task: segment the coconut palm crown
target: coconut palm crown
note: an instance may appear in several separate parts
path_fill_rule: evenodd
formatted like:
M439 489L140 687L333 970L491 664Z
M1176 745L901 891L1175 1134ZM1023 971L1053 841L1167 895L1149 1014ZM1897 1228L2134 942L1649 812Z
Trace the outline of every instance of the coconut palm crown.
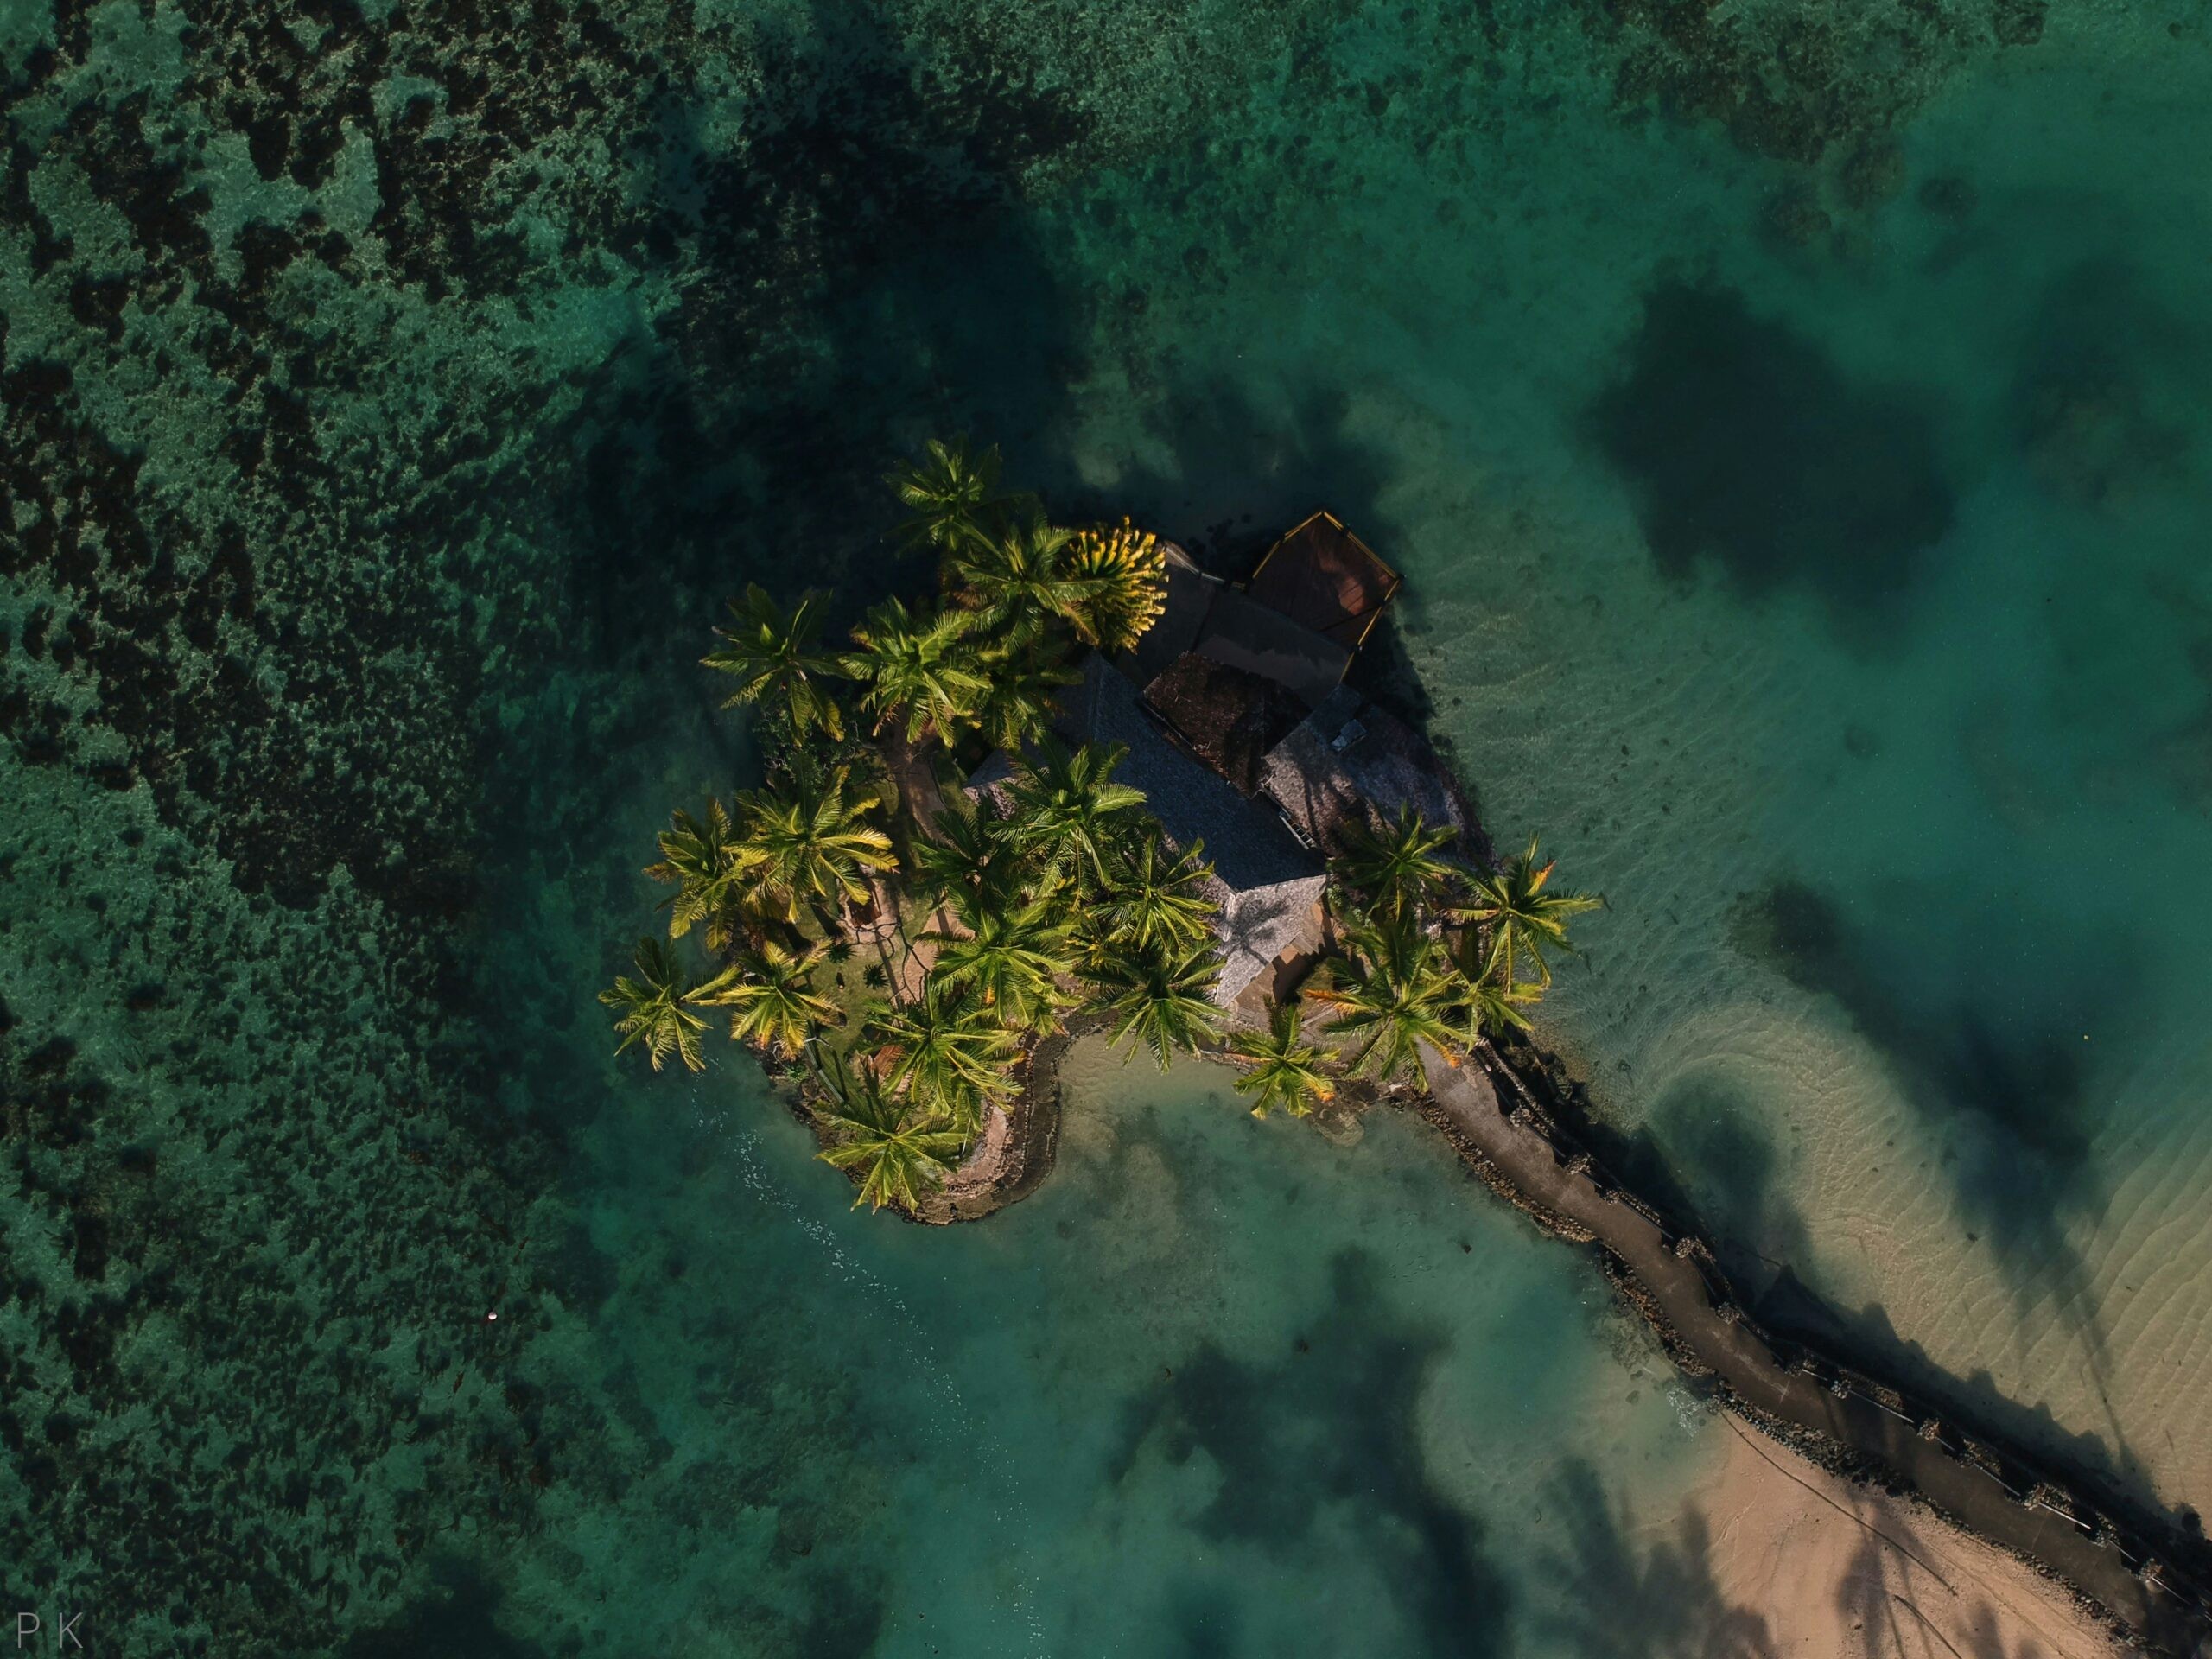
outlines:
M1132 649L1165 609L1166 596L1166 548L1152 532L1135 530L1126 518L1116 526L1090 528L1076 533L1063 563L1067 574L1084 585L1084 594L1069 618L1083 642L1109 652Z
M672 1052L693 1072L702 1071L705 1064L698 1037L707 1022L686 1005L714 1002L737 977L737 969L726 968L701 983L692 983L673 949L660 941L649 938L639 940L633 959L638 976L619 976L611 988L599 993L600 1002L621 1012L614 1027L620 1037L616 1054L642 1046L654 1071L658 1071Z
M1108 1040L1116 1046L1131 1039L1150 1049L1165 1071L1179 1050L1194 1052L1220 1035L1224 1015L1209 997L1219 978L1219 962L1210 950L1169 953L1116 950L1090 976L1103 999L1102 1010L1109 1018Z
M899 1050L889 1083L944 1107L957 1125L969 1133L979 1124L983 1103L1009 1096L1016 1089L1009 1072L1018 1050L1018 1038L983 1006L933 975L926 981L921 999L907 1007L879 1009L868 1018L868 1036Z
M842 713L825 683L839 676L836 657L813 649L820 630L823 597L810 589L787 614L758 583L747 585L743 599L728 603L734 626L714 630L727 644L702 658L703 664L734 677L738 683L722 706L759 702L783 710L798 737L817 728L834 741L842 734Z
M971 988L992 1014L1009 1026L1042 1029L1055 1023L1057 1012L1069 1001L1053 984L1056 978L1074 970L1066 922L1054 919L1055 906L1042 902L1015 908L988 894L954 899L967 932L930 932L923 939L939 947L931 976L955 988Z
M1459 866L1436 855L1457 838L1452 828L1429 829L1417 810L1409 805L1402 807L1395 823L1377 830L1358 818L1345 825L1343 852L1331 872L1347 888L1369 895L1378 914L1394 918L1412 914L1462 874Z
M1512 858L1496 874L1474 879L1472 900L1454 910L1456 918L1482 926L1488 938L1485 968L1510 988L1524 982L1520 970L1524 963L1534 969L1533 983L1548 988L1552 977L1547 950L1573 951L1566 934L1568 918L1603 906L1599 895L1545 891L1556 861L1538 862L1538 842L1533 836L1525 852Z
M741 952L727 976L717 980L710 995L703 989L693 998L701 1004L730 1007L730 1036L768 1052L796 1059L818 1029L839 1017L836 1003L814 991L812 970L824 952L820 945L798 951L770 939L755 950Z
M895 597L874 607L852 632L857 648L840 659L843 672L861 683L860 704L874 718L874 730L900 729L909 744L933 736L948 745L960 728L972 723L976 705L989 688L974 664L975 652L966 638L974 623L972 613L956 610L916 614Z
M751 861L741 839L733 831L730 817L718 799L709 799L703 814L696 818L680 810L672 814L672 828L658 837L662 858L644 872L656 880L675 884L679 890L665 902L671 906L670 936L683 938L695 925L704 921L706 947L715 953L728 947L731 936L730 918L748 887Z
M899 534L906 543L947 550L977 534L1020 499L1000 491L1001 456L995 446L973 453L965 436L950 441L930 440L920 461L895 467L887 479L911 516Z
M834 1056L816 1069L815 1077L822 1096L812 1110L830 1135L832 1143L817 1155L835 1167L860 1174L855 1209L865 1202L876 1211L891 1203L910 1212L918 1209L926 1191L940 1183L957 1162L963 1138L960 1131L913 1097L891 1095L865 1070L853 1070L843 1056Z
M1351 1064L1357 1070L1384 1081L1419 1073L1421 1044L1433 1046L1448 1065L1458 1065L1465 1028L1457 1015L1465 983L1437 944L1410 918L1398 918L1353 928L1347 941L1346 982L1312 995L1339 1012L1326 1031L1353 1039Z
M1305 1041L1298 1003L1294 999L1275 1007L1267 1030L1239 1032L1230 1039L1230 1053L1245 1068L1234 1084L1239 1092L1255 1096L1250 1115L1264 1120L1274 1106L1282 1105L1294 1116L1303 1116L1335 1096L1335 1084L1322 1069L1337 1058L1333 1050L1325 1050Z
M823 777L799 779L791 789L752 791L740 798L742 822L741 853L749 871L753 893L760 906L787 921L796 921L802 903L836 909L871 898L868 873L894 870L898 864L889 836L864 821L879 804L877 796L853 792L849 773L840 769Z
M1111 772L1128 752L1124 745L1083 746L1071 752L1055 740L1047 737L1033 758L1019 760L1007 793L1012 807L1011 827L1015 842L1056 874L1078 877L1086 868L1103 887L1112 886L1109 860L1141 826L1144 793L1135 787L1111 782Z
M1113 935L1141 950L1190 949L1211 938L1210 919L1219 907L1204 894L1213 868L1204 860L1204 842L1196 842L1179 853L1171 850L1157 833L1145 837L1135 853L1129 857L1106 902L1105 910Z

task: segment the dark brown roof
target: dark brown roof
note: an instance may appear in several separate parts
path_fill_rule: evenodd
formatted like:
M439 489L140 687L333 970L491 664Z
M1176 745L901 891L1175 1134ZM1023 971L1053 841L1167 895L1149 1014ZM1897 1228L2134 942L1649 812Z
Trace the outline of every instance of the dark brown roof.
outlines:
M1216 662L1251 673L1295 693L1309 709L1324 702L1343 680L1352 658L1351 649L1236 590L1225 588L1217 593L1205 625L1194 648L1198 654Z
M1251 597L1352 652L1358 649L1399 587L1402 579L1329 512L1315 513L1282 537L1264 557L1248 586Z
M1277 684L1256 674L1187 652L1144 688L1144 700L1193 752L1248 797L1258 791L1265 755L1308 714L1305 703Z

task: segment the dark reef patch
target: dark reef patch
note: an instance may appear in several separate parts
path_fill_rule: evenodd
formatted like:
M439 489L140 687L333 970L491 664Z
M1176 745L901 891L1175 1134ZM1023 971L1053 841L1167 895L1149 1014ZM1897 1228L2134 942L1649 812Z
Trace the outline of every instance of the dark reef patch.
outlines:
M0 219L62 334L32 356L0 326L0 758L11 817L0 883L98 918L89 956L53 928L0 1024L8 1215L60 1243L54 1269L5 1275L38 1333L10 1376L10 1421L71 1427L26 1449L26 1496L0 1510L0 1542L35 1584L65 1583L147 1651L268 1653L523 1652L467 1584L407 1607L431 1552L467 1537L487 1560L531 1546L543 1492L645 1503L673 1454L622 1355L544 1356L534 1338L556 1317L593 1319L620 1282L563 1192L573 1134L604 1106L599 1026L553 890L597 919L629 906L636 871L604 836L607 809L709 691L668 645L751 575L787 590L879 550L881 456L962 424L1058 443L1074 314L1017 207L1020 170L1088 142L1074 99L999 45L939 38L925 64L875 15L831 8L763 29L676 8L256 5L212 0L178 38L180 79L134 88L67 8L10 88ZM724 1608L734 1651L861 1654L886 1615L845 1560L871 1510L858 1484L783 1529L806 1573ZM822 1435L765 1432L760 1400L723 1385L747 1503L819 1480L851 1443L820 1377L783 1389L817 1402ZM634 327L573 361L557 307L628 294ZM276 190L217 245L223 144ZM133 353L159 397L106 396ZM97 235L49 213L54 200L95 204ZM383 109L372 90L406 77L428 88ZM148 1359L176 1352L190 1387Z
M2190 459L2190 427L2209 352L2202 326L2175 315L2149 293L2144 274L2111 260L2092 260L2067 273L2042 297L2026 332L2012 402L2016 440L2041 483L2060 499L2090 507L2114 507L2184 474Z
M1209 1344L1173 1368L1173 1375L1129 1403L1114 1476L1123 1479L1147 1445L1178 1464L1203 1453L1219 1472L1219 1489L1196 1523L1206 1538L1251 1543L1278 1554L1310 1540L1325 1508L1351 1511L1350 1535L1365 1540L1376 1574L1394 1590L1426 1653L1500 1655L1509 1649L1509 1587L1484 1554L1482 1525L1437 1491L1418 1445L1418 1402L1427 1372L1440 1351L1436 1338L1395 1318L1384 1304L1370 1257L1347 1251L1333 1262L1330 1297L1298 1350L1271 1363L1243 1361Z
M1744 150L1776 159L1810 164L1837 146L1876 141L1917 108L1943 70L1999 48L2033 46L2041 35L2045 0L1993 0L1985 15L1909 0L1876 0L1847 8L1819 6L1720 7L1704 0L1580 0L1576 9L1586 29L1615 53L1614 99L1624 111L1656 110L1677 120L1718 122Z
M1661 569L1680 580L1709 556L1747 599L1798 586L1819 594L1846 633L1863 638L1904 596L1923 554L1949 531L1955 500L1938 464L1929 413L1905 391L1854 385L1817 346L1783 324L1756 316L1734 291L1675 284L1649 295L1624 376L1592 409L1592 431L1601 451L1633 488L1646 540Z

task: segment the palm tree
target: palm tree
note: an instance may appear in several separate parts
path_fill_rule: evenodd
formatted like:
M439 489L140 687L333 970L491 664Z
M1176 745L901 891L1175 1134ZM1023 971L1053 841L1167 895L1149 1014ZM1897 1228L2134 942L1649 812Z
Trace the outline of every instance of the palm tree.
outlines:
M1221 1033L1222 1012L1209 998L1219 976L1219 963L1210 950L1171 953L1116 950L1091 976L1103 999L1101 1010L1109 1017L1109 1041L1116 1046L1130 1037L1152 1049L1164 1071L1178 1049L1195 1052Z
M887 479L912 515L900 537L910 545L925 545L948 551L978 532L1019 499L997 490L1001 461L996 446L972 454L964 435L948 442L929 440L922 462L896 467Z
M700 1003L731 1007L731 1037L769 1052L797 1058L818 1028L836 1020L836 1002L813 990L812 970L823 952L819 945L799 952L770 939L755 950L741 953L725 983L718 980L714 993L694 997Z
M1204 896L1203 888L1213 868L1203 859L1204 842L1195 842L1179 855L1171 852L1156 833L1146 837L1138 851L1129 860L1105 907L1113 931L1139 950L1190 948L1210 938L1209 919L1219 907Z
M1284 1105L1294 1116L1303 1116L1334 1096L1335 1086L1320 1068L1336 1058L1335 1051L1325 1051L1305 1042L1296 1000L1277 1006L1267 1032L1240 1032L1230 1038L1230 1052L1248 1067L1234 1084L1239 1092L1255 1096L1251 1116L1264 1119L1274 1105Z
M657 939L640 938L633 957L638 976L619 976L613 988L598 994L602 1004L622 1011L614 1028L621 1038L615 1052L619 1055L634 1046L644 1046L652 1069L657 1072L671 1052L679 1056L687 1068L695 1072L705 1069L698 1036L707 1023L685 1005L714 1002L735 977L735 969L726 969L698 984L691 984L674 950Z
M735 627L714 630L728 645L702 658L704 665L735 676L739 683L722 706L766 701L783 709L795 734L802 738L816 727L834 741L842 736L842 714L825 683L839 672L835 657L812 649L819 631L823 597L810 589L787 615L759 584L748 584L743 599L728 604Z
M802 901L836 909L870 899L872 890L865 873L898 868L889 836L863 821L880 804L877 796L850 794L849 773L841 768L825 777L801 778L789 792L753 791L739 798L744 817L742 847L756 903L794 924Z
M1070 618L1084 642L1109 652L1133 648L1165 608L1166 592L1166 549L1151 532L1135 531L1126 518L1117 526L1092 528L1077 533L1063 563L1068 575L1085 584L1087 592Z
M922 940L940 946L931 976L955 988L972 988L999 1020L1010 1026L1035 1028L1049 1025L1065 1000L1053 982L1058 976L1074 971L1066 924L1053 921L1045 903L1014 909L988 895L963 905L957 893L954 901L970 932L964 936L944 932L926 932Z
M980 1120L982 1102L1012 1096L1017 1087L1007 1072L1019 1052L1017 1037L977 1001L963 996L932 973L916 1004L902 1008L879 1008L869 1016L870 1036L897 1047L901 1052L888 1084L945 1104L961 1128L971 1132Z
M1516 982L1506 979L1487 957L1475 929L1470 926L1460 933L1455 959L1461 1002L1467 1018L1466 1038L1469 1044L1484 1034L1498 1035L1509 1029L1529 1031L1532 1024L1523 1009L1541 999L1541 987L1533 982Z
M949 552L944 567L945 582L958 589L960 601L989 628L1033 626L1050 616L1072 620L1082 615L1101 584L1076 577L1068 571L1065 556L1073 534L1034 516L1007 524L994 535L968 537Z
M945 900L957 894L1002 893L1008 889L1019 863L1001 822L963 796L957 795L932 820L933 837L916 837L911 853L918 889L936 900Z
M875 732L897 724L910 744L932 734L948 744L957 728L972 722L975 705L989 688L974 666L974 653L964 639L974 621L971 613L953 610L917 616L895 597L874 607L852 634L860 649L842 658L843 672L862 683L861 705L874 716Z
M824 1098L812 1108L834 1140L818 1156L841 1171L860 1171L859 1192L854 1207L868 1202L878 1211L888 1202L911 1212L917 1209L925 1189L938 1184L957 1163L963 1138L959 1131L910 1095L902 1098L887 1093L867 1071L854 1071L842 1056L834 1056L814 1072Z
M1047 738L1034 760L1018 760L1007 792L1013 807L1012 827L1017 845L1034 853L1055 874L1080 875L1086 861L1101 887L1111 887L1106 856L1139 825L1143 791L1110 781L1110 773L1127 753L1126 745L1083 746L1071 753L1055 740Z
M1348 823L1344 832L1344 850L1332 872L1342 885L1370 896L1376 910L1387 918L1410 914L1459 874L1459 866L1434 855L1457 837L1452 827L1430 830L1413 806L1402 806L1395 823L1378 831L1359 818Z
M1573 952L1565 928L1569 918L1602 906L1602 896L1544 891L1556 861L1537 864L1538 842L1533 836L1525 853L1510 859L1500 872L1475 879L1473 901L1453 911L1456 919L1481 925L1489 940L1484 967L1509 988L1520 985L1519 963L1523 957L1535 969L1535 985L1548 988L1552 975L1544 954L1548 948Z
M1326 1030L1357 1039L1351 1061L1356 1068L1385 1080L1419 1071L1421 1042L1434 1046L1449 1065L1457 1066L1465 1034L1453 1016L1465 985L1434 942L1422 934L1408 918L1398 918L1375 926L1356 929L1348 939L1347 983L1313 993L1314 998L1343 1011Z
M658 837L663 860L645 868L645 874L657 880L676 884L679 891L671 898L671 938L683 938L694 925L704 920L707 950L716 954L726 949L731 938L730 916L747 887L750 859L743 844L732 836L730 818L719 799L710 799L702 818L677 810L673 815L673 828Z
M975 665L986 685L972 709L972 721L985 741L1012 754L1041 741L1048 729L1060 690L1080 681L1081 675L1061 665L1052 654L1036 645L1007 640L980 652Z

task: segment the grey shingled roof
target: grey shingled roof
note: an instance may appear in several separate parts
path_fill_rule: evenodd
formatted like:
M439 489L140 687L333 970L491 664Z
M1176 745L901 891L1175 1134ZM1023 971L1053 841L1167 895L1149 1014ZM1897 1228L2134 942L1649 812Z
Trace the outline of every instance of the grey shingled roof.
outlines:
M1341 688L1268 753L1262 766L1262 788L1307 839L1323 849L1334 847L1343 822L1370 808L1377 822L1394 819L1402 808L1411 804L1431 826L1450 825L1464 836L1467 825L1460 805L1446 783L1443 768L1421 737L1396 718L1346 688Z

